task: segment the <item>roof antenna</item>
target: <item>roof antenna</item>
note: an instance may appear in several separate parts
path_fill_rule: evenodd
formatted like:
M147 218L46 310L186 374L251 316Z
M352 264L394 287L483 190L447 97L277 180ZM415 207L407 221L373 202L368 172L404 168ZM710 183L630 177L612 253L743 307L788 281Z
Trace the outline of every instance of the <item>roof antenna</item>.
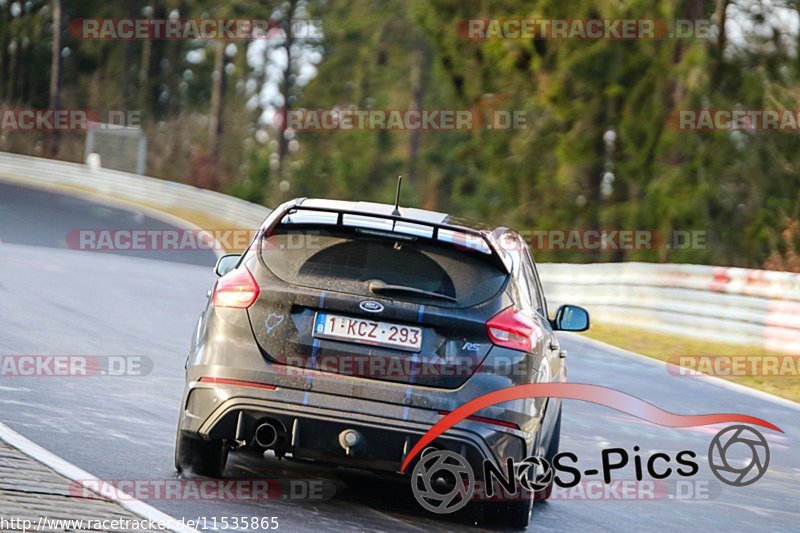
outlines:
M402 175L399 174L397 184L395 204L394 209L392 213L393 216L401 216L401 213L399 209L400 195L401 188L402 182Z

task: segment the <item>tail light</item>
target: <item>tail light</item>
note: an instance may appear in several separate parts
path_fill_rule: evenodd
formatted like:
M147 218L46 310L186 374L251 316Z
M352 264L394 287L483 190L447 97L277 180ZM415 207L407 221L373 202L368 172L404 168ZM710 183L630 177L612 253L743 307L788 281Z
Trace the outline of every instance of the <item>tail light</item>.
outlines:
M219 279L216 284L213 291L211 302L211 307L246 308L250 307L257 298L259 294L260 290L258 285L247 268L243 267L232 271Z
M486 324L488 334L493 344L511 349L531 352L536 343L542 335L542 328L530 318L511 306L502 311L490 319Z

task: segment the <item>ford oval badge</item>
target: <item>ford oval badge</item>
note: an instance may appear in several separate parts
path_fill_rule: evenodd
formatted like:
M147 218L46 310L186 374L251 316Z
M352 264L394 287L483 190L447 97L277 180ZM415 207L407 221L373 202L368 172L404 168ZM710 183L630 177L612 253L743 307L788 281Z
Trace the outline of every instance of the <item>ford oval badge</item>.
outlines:
M383 311L385 307L380 303L375 301L368 300L362 301L359 305L360 309L366 312L373 313L379 313Z

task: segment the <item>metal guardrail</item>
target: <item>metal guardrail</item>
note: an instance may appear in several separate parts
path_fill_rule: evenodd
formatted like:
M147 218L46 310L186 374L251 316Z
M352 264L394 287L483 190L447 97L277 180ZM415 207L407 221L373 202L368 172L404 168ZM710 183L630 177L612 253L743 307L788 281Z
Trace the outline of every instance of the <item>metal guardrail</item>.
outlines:
M205 213L234 227L247 228L258 228L271 210L264 207L219 193L183 184L102 168L92 168L86 165L58 161L14 154L0 153L0 176L3 180L36 187L65 190L72 189L108 196L130 202L168 211L179 209Z
M772 350L800 353L800 274L708 266L637 263L567 264L550 263L539 266L548 297L553 304L569 302L587 307L595 320L711 340L760 346ZM81 190L169 211L177 209L205 213L233 227L256 229L271 211L267 208L218 193L182 184L105 169L92 169L87 166L19 155L0 153L0 179L40 188Z
M540 270L548 297L554 302L584 305L598 321L634 326L657 331L737 344L757 345L770 350L795 353L800 352L800 275L792 273L696 265L636 263L605 263L601 264L540 264Z

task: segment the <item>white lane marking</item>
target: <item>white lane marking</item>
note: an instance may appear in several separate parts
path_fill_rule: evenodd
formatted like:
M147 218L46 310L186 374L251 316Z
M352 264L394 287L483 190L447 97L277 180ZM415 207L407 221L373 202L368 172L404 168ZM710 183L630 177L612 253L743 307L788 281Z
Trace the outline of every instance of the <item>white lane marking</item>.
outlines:
M710 383L764 400L779 404L785 407L800 410L800 403L743 385L714 376L708 375L696 377ZM587 344L593 344L600 348L631 358L635 358L654 365L666 367L667 363L635 352L630 351L608 344L604 342L575 334L568 334L569 338L578 340Z
M58 473L74 482L81 484L85 490L95 492L91 486L100 486L101 480L31 441L4 424L0 422L0 438L23 453L42 463ZM120 491L116 491L121 498L112 501L120 506L145 519L169 525L172 531L183 533L199 533L196 529L190 528L183 525L176 519L135 498Z

